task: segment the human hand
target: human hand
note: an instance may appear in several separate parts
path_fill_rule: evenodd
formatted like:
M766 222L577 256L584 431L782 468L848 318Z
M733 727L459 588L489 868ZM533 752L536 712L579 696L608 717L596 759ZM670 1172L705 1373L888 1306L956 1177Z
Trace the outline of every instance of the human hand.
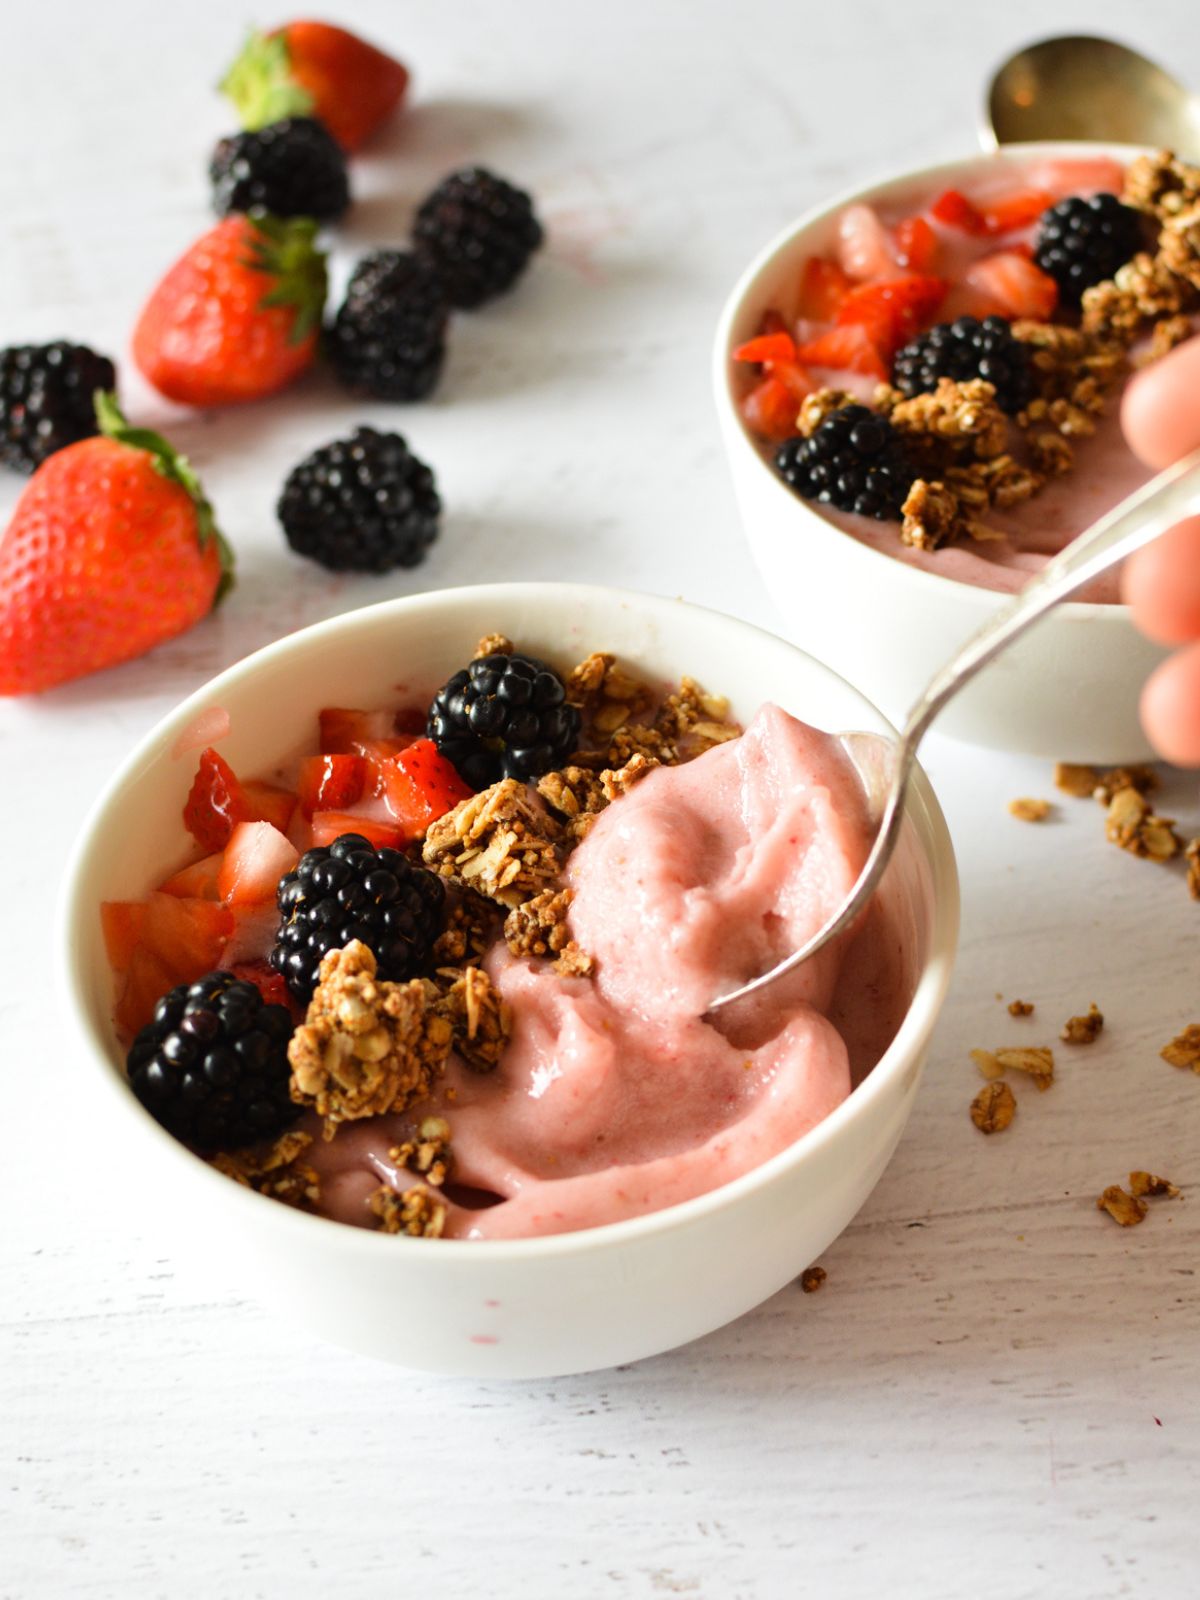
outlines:
M1165 759L1186 766L1200 765L1200 516L1185 519L1125 562L1121 591L1138 627L1155 642L1182 646L1150 676L1141 695L1141 716L1148 738ZM1147 464L1159 471L1200 445L1200 337L1188 341L1136 377L1126 390L1121 411L1122 428L1132 449Z

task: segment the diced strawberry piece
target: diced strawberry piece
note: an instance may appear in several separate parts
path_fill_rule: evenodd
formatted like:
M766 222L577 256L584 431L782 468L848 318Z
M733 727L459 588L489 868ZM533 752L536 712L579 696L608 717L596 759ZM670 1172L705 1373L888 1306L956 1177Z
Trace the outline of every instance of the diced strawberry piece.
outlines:
M104 902L100 908L102 931L109 963L116 972L124 972L129 968L134 952L141 940L147 908L143 902Z
M365 765L362 756L351 754L327 754L307 758L301 762L298 783L300 805L305 816L309 818L318 810L342 809L354 804L363 796Z
M897 275L899 268L890 235L871 206L859 203L848 207L838 219L837 258L842 270L857 282L874 281Z
M183 821L205 852L220 851L227 842L234 826L239 822L252 819L253 811L242 785L227 762L211 747L203 751L199 760L197 774L183 811Z
M760 363L779 361L792 361L795 357L795 340L786 331L759 335L734 348L733 359L738 361Z
M378 797L384 795L394 759L414 742L410 736L397 736L392 738L364 742L360 747L364 765L364 777L363 794L367 797Z
M1072 195L1088 196L1100 192L1110 192L1120 194L1124 186L1125 170L1121 163L1106 156L1082 159L1046 160L1035 165L1026 175L1029 183L1034 187L1047 191L1054 202Z
M800 347L799 354L805 362L815 366L849 370L886 380L889 374L887 365L866 329L860 322L833 328Z
M1049 192L1028 188L997 196L980 205L987 233L998 235L1031 226L1053 202Z
M377 848L385 846L402 850L409 841L403 829L397 824L351 813L327 811L316 813L312 819L312 841L314 846L327 846L344 834L355 833L364 837Z
M218 878L218 890L222 901L229 905L261 902L274 899L280 879L296 865L299 853L282 832L268 822L246 822L235 828L225 852Z
M461 778L452 763L440 754L432 739L422 739L417 741L395 759L388 777L384 798L389 810L410 838L421 837L432 822L475 793Z
M779 442L794 435L797 430L797 418L799 403L787 385L776 376L765 376L742 401L741 409L744 420L754 432L766 439Z
M198 898L216 901L219 897L217 879L223 857L221 852L215 852L180 870L159 886L160 892L186 898Z
M787 390L797 405L809 394L815 391L818 385L809 373L797 361L777 361L766 364L765 370L766 374L778 380Z
M900 263L916 273L928 273L935 263L938 251L938 239L930 224L921 215L903 219L895 228L895 241Z
M913 275L855 288L844 299L837 313L836 326L860 325L866 329L872 343L882 356L889 357L920 330L945 299L947 284L944 279L928 276Z
M152 1019L158 1000L181 980L154 952L140 944L133 952L123 988L115 1009L114 1018L121 1036L128 1041Z
M281 787L257 780L248 780L242 786L253 811L252 820L268 822L282 832L286 832L297 803L296 794Z
M234 964L231 969L236 978L253 984L259 991L264 1004L279 1004L291 1010L291 996L284 978L264 960Z
M798 314L808 321L831 321L841 301L852 286L852 281L838 263L825 257L814 256L806 259L801 275Z
M187 899L157 892L148 896L142 943L173 975L172 983L189 982L218 966L223 947L234 927L233 916L226 906L202 899Z
M394 727L394 716L386 710L369 711L341 708L324 708L319 713L320 749L323 754L347 754L362 753L362 744L385 738L392 734Z
M983 215L961 191L952 188L945 191L934 200L930 208L931 215L942 224L975 235L983 235L987 230Z
M983 258L971 265L966 274L966 281L973 288L999 303L1006 317L1044 320L1050 316L1058 302L1057 283L1023 255L1015 251L1004 251Z

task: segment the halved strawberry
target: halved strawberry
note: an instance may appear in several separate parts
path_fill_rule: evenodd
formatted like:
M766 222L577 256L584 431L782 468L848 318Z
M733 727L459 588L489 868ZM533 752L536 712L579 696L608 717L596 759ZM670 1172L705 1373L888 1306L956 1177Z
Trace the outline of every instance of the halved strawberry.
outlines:
M196 898L214 900L219 899L217 881L222 859L222 852L214 852L175 873L159 886L160 892L186 898Z
M225 905L202 899L188 899L157 892L147 898L142 943L174 976L172 982L190 982L218 966L222 950L234 926L233 916Z
M135 950L141 941L147 908L143 902L103 902L100 907L102 931L109 963L117 973L123 973L128 969Z
M1040 189L1024 188L983 201L979 208L988 233L998 235L1024 228L1034 223L1053 202L1050 193Z
M282 832L286 832L297 803L296 794L281 787L257 780L247 780L242 787L253 809L253 820L268 822Z
M239 822L253 819L253 808L242 785L227 762L210 746L200 756L196 778L184 807L183 821L201 848L208 852L220 851L227 842L234 826Z
M969 267L966 274L966 283L998 303L1007 317L1046 320L1055 309L1059 297L1056 282L1018 251L1003 251L980 259Z
M833 328L801 346L799 352L804 361L815 366L854 371L884 380L889 376L888 366L865 328L860 322Z
M461 778L452 763L440 754L432 739L419 739L395 759L388 775L384 798L389 810L411 839L423 835L428 826L474 792Z
M945 225L973 235L983 235L987 230L985 219L977 207L959 190L950 188L935 198L930 207L930 214L938 221Z
M894 230L897 253L901 264L916 273L928 273L934 266L938 252L938 236L923 216L914 216L902 220Z
M115 1008L114 1019L122 1038L129 1040L152 1019L158 1000L181 980L158 956L144 945L139 945L132 953L122 992Z
M933 276L911 275L856 288L847 295L838 310L836 321L838 327L861 325L868 333L874 347L884 359L888 359L921 329L941 304L948 286L945 280Z
M798 314L806 320L823 322L832 320L841 301L852 286L852 281L838 263L825 257L815 256L807 259L801 273Z
M781 442L796 433L799 404L789 387L777 377L767 375L741 401L741 411L746 423L754 432L771 441Z
M837 258L842 269L851 278L860 282L875 281L897 275L900 271L890 234L872 208L864 203L848 206L838 219Z
M300 764L298 785L300 805L305 816L310 818L318 810L342 809L354 804L362 797L365 774L364 758L356 754L325 754L304 759Z
M218 879L220 898L228 905L256 903L273 900L281 878L295 866L299 858L297 850L279 829L266 822L245 822L235 828L225 851Z
M389 737L394 732L394 716L386 710L367 711L347 708L329 707L319 711L320 751L324 754L360 754L362 744Z
M312 820L312 846L328 846L343 834L356 833L364 837L377 848L384 846L403 850L409 840L403 829L397 824L351 813L329 811L316 813Z
M259 990L264 1004L279 1004L291 1010L291 997L284 977L272 969L265 960L233 964L231 970L236 978L253 984Z

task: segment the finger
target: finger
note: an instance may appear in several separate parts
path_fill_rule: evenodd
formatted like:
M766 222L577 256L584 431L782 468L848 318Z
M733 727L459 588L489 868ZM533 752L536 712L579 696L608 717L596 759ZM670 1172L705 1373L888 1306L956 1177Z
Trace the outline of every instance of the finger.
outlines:
M1130 447L1147 465L1160 470L1200 445L1200 338L1193 338L1135 376L1125 391L1121 409L1121 424Z
M1200 643L1193 643L1156 668L1143 689L1141 699L1141 718L1148 737L1163 758L1181 766L1200 766Z
M1134 622L1148 637L1162 644L1178 644L1200 637L1200 516L1180 523L1127 560L1122 571L1122 598L1131 606Z

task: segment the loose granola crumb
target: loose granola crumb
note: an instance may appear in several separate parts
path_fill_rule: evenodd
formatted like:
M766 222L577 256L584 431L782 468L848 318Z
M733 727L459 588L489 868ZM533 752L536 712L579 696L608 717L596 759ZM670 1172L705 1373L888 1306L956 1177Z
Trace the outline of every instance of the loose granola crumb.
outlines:
M1088 798L1094 796L1100 776L1092 765L1061 763L1056 764L1054 771L1054 783L1060 791L1077 798Z
M565 978L578 978L589 977L593 974L595 967L594 957L572 940L560 951L554 964L554 969L558 976Z
M216 1169L239 1184L299 1209L313 1211L317 1209L321 1196L320 1178L316 1170L299 1159L312 1143L312 1134L293 1129L281 1135L266 1147L259 1145L213 1157L212 1164Z
M509 655L514 653L515 648L512 642L505 635L498 633L490 633L480 639L475 648L472 659L477 660L490 655Z
M988 1051L975 1048L968 1053L983 1076L990 1080L999 1078L1009 1071L1020 1071L1032 1077L1039 1092L1049 1088L1054 1078L1054 1061L1052 1049L1046 1047L1019 1047Z
M1010 1087L1004 1081L993 1081L984 1085L972 1101L970 1107L970 1117L975 1126L986 1135L1006 1129L1012 1122L1016 1109L1016 1099Z
M510 953L519 957L543 957L563 951L570 941L567 917L573 894L571 889L550 889L543 892L510 911L504 925L504 936Z
M378 1220L380 1232L391 1234L403 1234L416 1237L438 1238L444 1231L447 1210L445 1200L418 1184L400 1193L382 1184L368 1196L368 1208Z
M495 1069L509 1041L512 1023L511 1010L482 967L468 967L464 969L446 969L437 976L449 985L434 1005L435 1012L447 1022L452 1031L454 1049L469 1068L480 1073L488 1073Z
M918 478L911 485L902 506L901 542L909 547L933 552L969 531L969 522L962 514L958 497L941 481Z
M377 963L373 952L361 941L353 941L342 950L331 950L321 961L318 981L303 1024L294 1032L287 1051L292 1070L290 1093L296 1103L313 1106L325 1120L324 1136L331 1139L340 1123L390 1112L401 1112L427 1095L450 1050L452 1033L449 1022L431 1006L437 991L428 981L417 978L401 984L376 980Z
M1071 1016L1062 1027L1059 1037L1065 1042L1073 1044L1089 1044L1095 1041L1104 1026L1103 1014L1092 1001L1087 1014Z
M1053 808L1051 802L1038 798L1018 798L1009 802L1008 809L1011 815L1016 819L1028 822L1041 822L1049 816Z
M1192 898L1200 901L1200 838L1194 838L1187 845L1184 852L1187 865L1187 875L1186 879L1189 892Z
M1108 769L1098 775L1092 793L1101 804L1108 806L1117 792L1125 788L1131 788L1143 795L1155 792L1160 786L1159 774L1154 767L1144 764L1137 764Z
M820 1290L827 1280L827 1271L816 1265L805 1268L799 1279L801 1290L806 1294L814 1293Z
M1148 1209L1144 1200L1129 1194L1118 1185L1111 1185L1097 1199L1097 1208L1106 1212L1122 1227L1135 1226L1143 1221Z
M563 829L547 812L531 803L525 785L510 777L465 800L429 826L422 852L423 863L447 878L511 909L557 880L561 864L559 845Z
M1108 805L1105 822L1106 836L1111 843L1136 856L1161 861L1169 859L1180 850L1182 842L1174 831L1172 819L1158 816L1144 796L1134 786L1116 789Z
M1178 1186L1166 1179L1142 1170L1136 1170L1129 1173L1129 1184L1131 1193L1134 1198L1149 1197L1160 1197L1177 1198L1181 1192Z
M1022 1017L1032 1015L1035 1009L1034 1003L1019 999L1014 999L1007 1006L1009 1014L1015 1017Z
M1163 220L1190 208L1200 197L1200 168L1181 160L1168 150L1136 157L1126 170L1122 199L1125 203Z
M598 698L602 690L606 673L615 661L615 657L605 652L593 652L571 670L566 679L566 699L585 710Z
M1200 1024L1194 1023L1186 1027L1160 1051L1160 1057L1173 1066L1181 1068L1189 1067L1195 1072L1200 1073Z
M445 1182L452 1164L451 1131L448 1122L441 1117L431 1116L423 1119L413 1138L389 1149L388 1156L398 1167L405 1167L422 1176L435 1187L441 1187Z

